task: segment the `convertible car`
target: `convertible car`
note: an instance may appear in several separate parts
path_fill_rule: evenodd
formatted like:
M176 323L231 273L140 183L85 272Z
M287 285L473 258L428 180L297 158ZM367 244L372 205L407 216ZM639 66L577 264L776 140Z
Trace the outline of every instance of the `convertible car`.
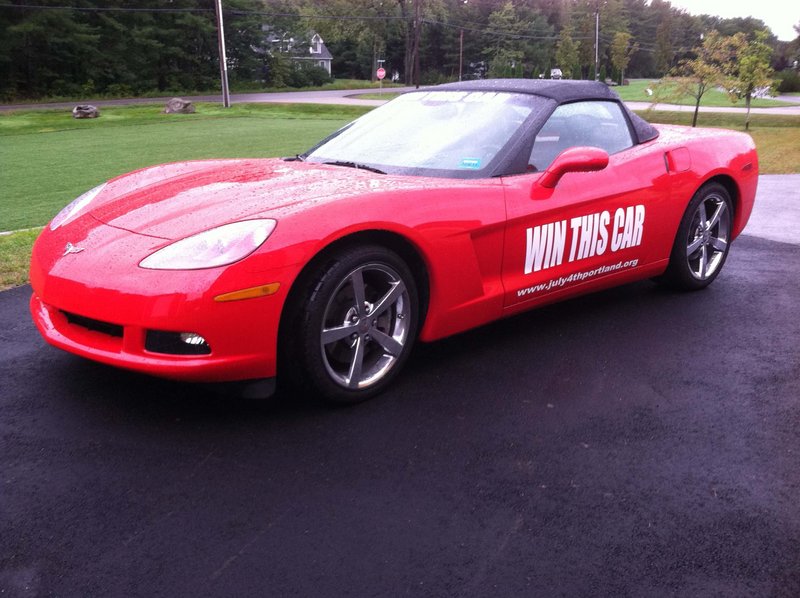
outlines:
M349 124L303 154L288 158L192 161L150 167L107 181L75 199L48 224L35 244L31 265L31 314L43 337L54 346L108 364L153 375L198 382L257 381L265 393L285 381L334 402L358 402L383 391L400 372L416 341L434 341L541 305L645 278L686 290L703 289L719 275L733 240L745 227L753 206L759 169L752 138L737 132L651 125L632 113L602 82L487 80L444 85L407 93Z

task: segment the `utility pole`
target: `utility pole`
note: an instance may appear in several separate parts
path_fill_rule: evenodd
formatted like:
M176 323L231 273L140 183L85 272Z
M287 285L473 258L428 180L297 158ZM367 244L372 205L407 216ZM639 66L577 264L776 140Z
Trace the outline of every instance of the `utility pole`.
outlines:
M596 10L595 14L596 18L595 55L595 64L594 77L595 81L599 81L599 14L600 16L599 7L599 1L596 5Z
M414 44L413 48L414 62L413 74L414 84L417 89L420 85L420 61L419 50L421 34L421 0L414 0Z
M462 82L463 64L463 49L464 29L462 28L460 29L459 46L459 76L458 80ZM464 5L468 4L468 0L462 0L461 4Z
M227 108L231 106L230 99L230 95L229 91L226 53L221 0L215 0L215 5L217 25L220 71L223 100L223 106Z
M463 42L464 32L462 28L460 31L459 58L459 75L458 80L462 82L463 60Z

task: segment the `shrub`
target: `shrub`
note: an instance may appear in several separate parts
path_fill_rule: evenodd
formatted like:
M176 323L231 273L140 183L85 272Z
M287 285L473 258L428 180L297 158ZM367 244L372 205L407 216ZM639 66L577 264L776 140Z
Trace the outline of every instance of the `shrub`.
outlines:
M800 73L790 69L789 69L776 73L776 77L779 79L779 83L776 90L781 93L785 93L800 92Z
M328 74L327 70L319 66L313 66L311 67L306 67L307 75L310 84L314 86L321 86L332 81L332 77Z
M116 83L112 83L106 87L106 94L115 97L131 97L135 95L134 91L129 85L125 84Z

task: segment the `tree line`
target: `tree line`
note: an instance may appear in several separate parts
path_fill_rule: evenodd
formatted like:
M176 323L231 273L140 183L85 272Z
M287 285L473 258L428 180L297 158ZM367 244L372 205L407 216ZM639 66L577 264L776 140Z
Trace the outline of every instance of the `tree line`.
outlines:
M549 77L551 68L560 68L566 77L622 80L626 77L661 77L697 57L705 35L714 30L723 36L743 35L749 41L765 30L761 42L771 48L771 66L777 71L789 70L800 56L800 38L790 43L779 42L762 21L752 18L724 19L710 15L693 16L660 0L222 0L230 77L233 88L297 86L325 82L327 75L291 60L293 52L306 52L310 32L320 33L333 57L333 74L340 78L372 79L379 64L401 82L427 84L477 77ZM217 33L213 0L0 0L0 96L5 100L54 96L128 95L152 92L185 92L217 89L219 84ZM595 34L599 24L599 44L595 55Z

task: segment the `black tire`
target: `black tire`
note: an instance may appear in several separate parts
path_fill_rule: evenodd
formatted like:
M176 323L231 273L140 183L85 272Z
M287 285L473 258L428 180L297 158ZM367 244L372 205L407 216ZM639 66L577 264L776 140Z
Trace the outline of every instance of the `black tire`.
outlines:
M395 253L381 246L371 245L346 248L328 259L305 279L305 287L301 291L290 329L282 331L285 348L289 357L287 367L294 384L332 403L357 403L373 397L383 391L399 373L408 357L416 339L419 316L419 299L415 279L407 264Z
M699 189L690 202L681 220L671 253L667 270L657 281L670 287L682 290L699 290L705 288L715 280L725 263L730 247L733 216L733 208L730 196L726 188L718 183L708 183Z

